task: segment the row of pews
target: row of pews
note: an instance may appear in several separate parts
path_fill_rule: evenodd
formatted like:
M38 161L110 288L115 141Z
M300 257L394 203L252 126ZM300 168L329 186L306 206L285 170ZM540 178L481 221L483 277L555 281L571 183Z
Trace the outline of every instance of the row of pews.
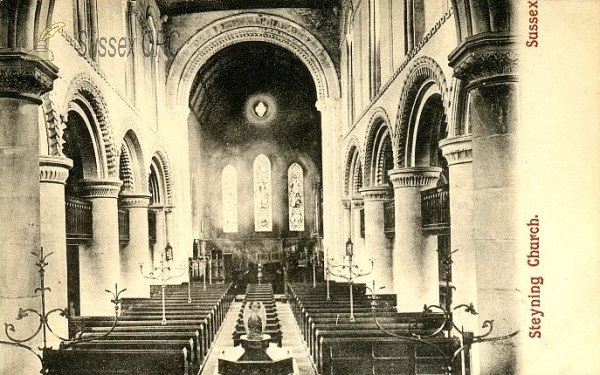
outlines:
M308 284L288 283L289 301L316 369L322 375L359 375L367 374L380 375L463 374L460 358L456 361L450 361L454 353L460 346L459 339L446 337L441 333L435 334L444 324L444 316L438 313L399 313L396 309L395 295L378 296L375 300L366 294L366 286L362 284L353 284L354 307L353 311L354 321L350 322L350 307L349 284L331 282L328 301L325 282L314 286ZM408 338L399 338L385 332L376 324L374 313L381 325L387 332ZM423 337L434 335L428 339L418 340L415 335Z
M246 305L253 302L262 302L266 311L266 324L263 333L270 336L270 342L278 345L278 347L282 347L282 334L279 320L277 313L272 286L271 284L248 284L247 287L244 300L238 316L237 323L233 335L234 346L237 346L241 344L241 336L246 334L243 318Z
M161 286L151 286L151 298L122 298L121 313L115 328L107 335L113 326L114 317L99 317L89 316L70 319L68 327L72 338L76 335L82 340L73 344L63 343L58 350L47 350L43 355L50 375L104 375L108 374L147 375L195 375L199 371L233 299L230 285L211 285L210 289L204 291L201 286L191 284L189 293L192 302L188 302L188 285L166 285L165 290L165 310L166 324L163 323Z

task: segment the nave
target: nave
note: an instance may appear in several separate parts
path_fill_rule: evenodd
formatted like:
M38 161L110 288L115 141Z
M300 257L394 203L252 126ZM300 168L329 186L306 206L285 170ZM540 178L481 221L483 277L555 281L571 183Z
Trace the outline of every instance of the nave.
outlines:
M469 359L468 349L458 356L461 345L456 338L449 338L443 333L448 322L441 313L397 313L394 295L368 295L366 284L328 283L287 283L286 294L274 295L271 284L248 284L245 294L234 295L235 285L205 285L194 283L151 287L151 298L122 298L115 318L86 316L69 319L70 340L62 342L58 350L47 349L44 355L48 375L97 375L104 374L153 375L229 375L233 367L223 365L223 359L237 358L237 364L251 367L256 374L306 375L329 374L394 374L401 375L438 374L442 375L469 374L465 369ZM292 357L294 366L283 372L269 368L268 361L238 354L252 351L244 344L251 336L247 315L255 303L264 308L261 335L267 342L265 353L274 358L271 353L275 352Z

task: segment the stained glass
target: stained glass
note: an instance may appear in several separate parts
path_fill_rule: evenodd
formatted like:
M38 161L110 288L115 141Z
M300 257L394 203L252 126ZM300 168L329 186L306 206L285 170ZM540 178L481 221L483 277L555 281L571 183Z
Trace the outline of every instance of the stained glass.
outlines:
M268 231L272 231L272 200L271 177L271 164L269 160L265 155L261 154L255 159L253 168L254 174L254 205L255 227L255 231L259 232Z
M300 165L295 163L288 168L288 193L289 215L289 231L305 231L304 204L304 190L303 171Z

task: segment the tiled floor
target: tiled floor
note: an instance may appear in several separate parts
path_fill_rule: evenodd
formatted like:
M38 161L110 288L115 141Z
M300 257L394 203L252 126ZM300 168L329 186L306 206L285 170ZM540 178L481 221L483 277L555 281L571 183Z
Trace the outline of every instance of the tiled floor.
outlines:
M280 322L282 328L283 338L282 342L283 348L290 351L296 362L299 375L314 375L316 374L312 365L309 355L290 307L288 303L277 302L277 311ZM203 375L216 375L216 369L218 356L225 348L233 346L232 334L236 323L237 317L242 305L242 302L234 302L226 316L218 335L200 374Z

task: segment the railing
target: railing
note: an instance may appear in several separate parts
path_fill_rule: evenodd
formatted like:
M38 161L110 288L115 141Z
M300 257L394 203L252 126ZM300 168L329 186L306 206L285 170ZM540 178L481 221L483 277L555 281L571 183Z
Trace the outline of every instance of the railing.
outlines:
M119 209L118 212L118 219L119 237L119 241L120 245L124 246L128 244L130 239L129 210Z
M450 226L450 212L449 189L448 185L443 186L421 191L421 203L422 225L423 229L448 229Z
M67 241L72 244L82 244L91 243L93 237L92 226L92 207L90 202L67 196L65 205L66 207L66 233Z
M388 238L393 237L395 233L395 203L393 199L384 203L384 232Z

